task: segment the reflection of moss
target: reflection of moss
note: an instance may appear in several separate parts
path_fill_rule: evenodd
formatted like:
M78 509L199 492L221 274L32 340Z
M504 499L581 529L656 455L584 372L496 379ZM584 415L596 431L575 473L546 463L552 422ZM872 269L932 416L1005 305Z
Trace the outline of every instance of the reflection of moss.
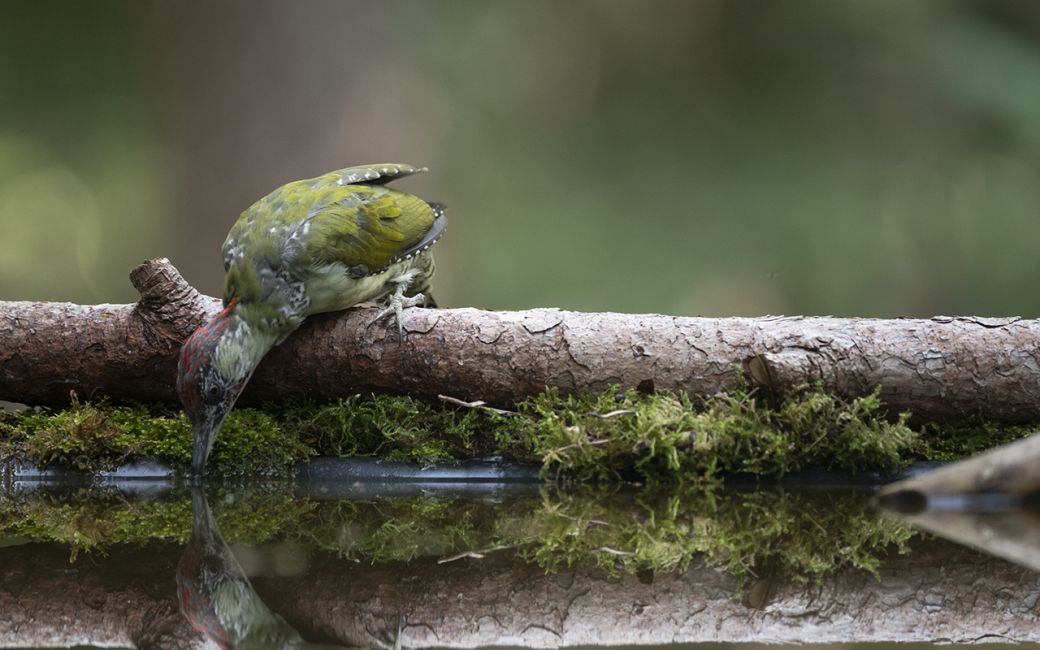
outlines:
M122 543L141 543L154 540L187 541L191 531L191 499L136 500L128 501L115 494L86 490L79 490L61 497L38 494L28 497L10 498L0 501L0 528L7 533L21 535L34 540L59 542L69 545L74 556L78 551L103 548Z
M862 495L809 494L771 491L739 493L691 490L669 495L656 501L619 495L608 499L564 498L537 511L516 533L521 554L548 568L594 563L611 572L686 569L693 561L724 568L741 578L766 574L798 579L817 579L840 568L853 567L876 573L880 557L895 548L903 552L912 533L908 526L878 517Z
M512 501L509 506L500 507L490 504L424 496L392 498L361 502L349 501L322 504L320 516L322 526L301 525L298 533L306 542L344 557L373 563L407 561L420 557L449 555L460 548L474 548L487 541L490 521L499 516L512 517Z
M191 534L191 499L186 495L174 498L128 500L115 491L86 488L59 495L37 494L31 497L11 498L0 501L0 535L10 533L44 541L55 541L67 544L75 551L103 549L116 544L138 544L150 541L165 541L186 542ZM230 493L217 496L220 527L227 540L248 543L260 543L279 538L285 530L293 530L314 506L313 502L295 499L291 493L265 493L253 492L245 495Z
M311 455L372 455L421 461L496 455L542 464L547 473L580 481L627 478L650 482L698 482L728 471L777 476L813 465L849 470L898 467L914 459L959 457L989 443L1021 436L1028 429L960 428L951 435L937 436L931 428L921 437L907 426L907 415L894 419L883 418L877 393L849 402L810 388L778 400L767 400L741 387L732 394L700 399L664 392L609 391L597 396L561 396L553 389L517 404L515 416L481 409L463 409L405 396L353 396L333 404L234 410L225 423L213 454L213 470L225 474L286 474L294 461ZM60 412L37 411L0 415L0 457L24 457L37 463L96 470L136 457L153 457L184 466L190 459L191 429L183 415L154 408L75 404Z
M875 515L864 495L849 493L734 492L712 489L651 490L614 492L604 488L571 495L547 490L538 498L505 498L497 502L438 498L427 495L363 501L315 502L276 492L221 493L209 499L224 538L231 543L298 542L356 560L374 563L410 561L420 557L444 558L463 553L506 548L549 571L569 567L601 567L611 573L680 570L692 565L719 566L740 577L761 576L816 580L838 569L853 567L875 572L882 557L892 550L904 550L911 533L905 525ZM81 491L61 497L40 495L0 501L0 535L66 542L75 550L108 548L117 543L143 543L155 540L185 542L191 533L191 505L187 495L152 501L127 501L116 494Z

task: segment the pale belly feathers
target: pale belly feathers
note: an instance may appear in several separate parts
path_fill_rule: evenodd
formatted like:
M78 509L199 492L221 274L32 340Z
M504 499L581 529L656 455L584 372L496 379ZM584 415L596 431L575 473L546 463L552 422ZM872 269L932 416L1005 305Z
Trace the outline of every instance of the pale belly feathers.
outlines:
M396 262L380 273L353 278L342 264L330 264L312 270L304 280L308 300L302 311L303 316L346 309L364 302L377 301L394 291L397 285L403 283L409 288L409 295L427 290L433 271L433 257L427 250L411 258Z

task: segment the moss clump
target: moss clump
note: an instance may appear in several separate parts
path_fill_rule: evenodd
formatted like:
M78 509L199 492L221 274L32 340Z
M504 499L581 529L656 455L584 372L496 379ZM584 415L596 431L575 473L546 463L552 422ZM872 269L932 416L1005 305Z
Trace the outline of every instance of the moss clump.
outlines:
M701 400L665 392L646 395L633 391L605 394L595 397L560 397L553 389L520 405L521 418L501 419L495 430L500 445L516 455L584 479L604 479L635 476L648 481L662 478L712 478L720 472L743 472L776 477L809 466L836 467L853 471L869 467L899 467L907 461L905 455L917 436L906 424L907 414L891 422L881 415L881 404L877 394L847 402L816 390L805 390L770 406L743 388L733 394Z
M979 419L973 419L968 421L948 423L929 423L922 426L919 437L912 449L913 456L920 459L942 461L955 461L1024 438L1037 432L1037 425L999 425Z
M7 459L22 458L43 466L52 465L88 471L111 469L126 461L141 458L155 458L179 465L187 465L191 460L192 440L191 425L182 413L137 406L112 406L104 403L82 404L75 400L67 409L54 411L34 410L0 415L0 455ZM290 462L306 457L311 451L296 439L285 436L280 425L269 415L257 410L241 409L232 412L221 429L222 444L217 446L212 460L214 468L226 475L266 473L288 473Z
M264 410L236 408L224 423L211 460L213 470L224 475L288 474L292 462L314 454L333 456L369 455L423 461L495 455L542 464L548 474L584 481L634 479L646 482L710 481L723 472L743 472L775 477L810 466L856 471L868 468L895 468L917 459L961 457L980 446L1021 436L1029 429L960 429L955 436L940 436L928 428L923 436L908 428L908 415L887 419L877 394L846 401L811 387L777 400L767 400L741 386L730 394L701 399L667 392L608 391L600 395L562 396L552 389L519 403L514 414L458 407L405 396L370 395L349 397L332 404L270 407ZM191 428L181 412L144 407L76 403L62 411L31 411L0 415L0 459L25 458L39 464L94 470L108 468L130 459L150 457L185 467L191 456Z
M331 404L294 406L280 409L275 412L285 434L302 440L323 455L342 457L373 455L403 460L432 461L490 455L496 453L493 437L486 434L494 425L480 411L456 409L405 396L353 395Z

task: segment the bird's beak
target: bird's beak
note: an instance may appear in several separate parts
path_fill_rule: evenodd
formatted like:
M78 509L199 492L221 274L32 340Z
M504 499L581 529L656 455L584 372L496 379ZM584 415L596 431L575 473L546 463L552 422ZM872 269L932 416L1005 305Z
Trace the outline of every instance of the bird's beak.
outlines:
M203 418L193 424L193 448L191 474L193 478L198 479L202 477L204 473L208 456L216 439L226 412L213 413L210 417Z

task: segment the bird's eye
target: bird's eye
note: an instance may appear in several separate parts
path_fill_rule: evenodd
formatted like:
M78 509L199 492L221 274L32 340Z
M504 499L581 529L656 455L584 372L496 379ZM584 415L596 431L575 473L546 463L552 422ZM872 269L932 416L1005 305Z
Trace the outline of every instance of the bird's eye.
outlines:
M204 396L205 400L209 403L215 403L219 401L221 394L220 388L216 385L212 384L205 389Z

